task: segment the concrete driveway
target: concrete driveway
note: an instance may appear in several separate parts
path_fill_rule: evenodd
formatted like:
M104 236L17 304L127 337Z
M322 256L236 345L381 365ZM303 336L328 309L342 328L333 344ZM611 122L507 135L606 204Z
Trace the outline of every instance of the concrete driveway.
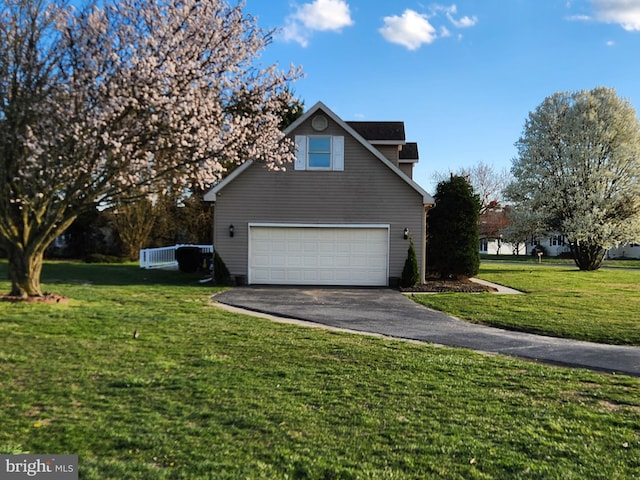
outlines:
M376 334L392 337L456 347L463 347L483 352L495 353L530 359L546 363L640 376L640 348L597 344L509 331L467 323L417 304L395 290L382 288L244 287L229 290L213 296L213 300L221 304L251 312L307 322L351 331Z

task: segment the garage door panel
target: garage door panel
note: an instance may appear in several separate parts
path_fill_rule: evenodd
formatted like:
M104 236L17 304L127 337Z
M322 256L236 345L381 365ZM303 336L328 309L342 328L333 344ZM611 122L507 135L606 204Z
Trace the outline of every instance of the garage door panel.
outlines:
M388 268L388 229L384 227L282 227L252 226L250 236L249 283L271 284L363 285L380 286L387 284Z
M265 242L268 246L272 253L277 254L286 254L287 252L287 245L284 241L271 241Z
M303 256L299 255L289 255L287 258L286 266L289 268L299 268L304 267L305 258Z
M316 257L304 257L304 262L303 266L306 268L314 268L314 269L318 267L318 258Z
M327 284L332 285L339 284L343 283L340 277L342 272L337 272L325 270L321 270L317 272L317 283L322 285Z
M301 283L304 277L303 270L299 269L287 269L284 273L284 279L281 283Z
M263 258L257 257L254 260L254 267L256 268L265 267L269 267L269 261L267 258Z
M331 242L324 240L326 241L319 242L318 245L318 252L321 254L328 254L332 255L337 252L336 251L336 246L335 242Z
M335 246L335 253L338 254L342 253L343 254L350 254L352 250L352 245L349 243L343 241L339 241Z
M320 269L325 268L333 268L337 266L336 263L336 259L332 256L322 255L317 257L318 266Z
M300 254L304 252L304 246L299 242L288 242L287 246L287 251L291 254Z
M307 284L318 284L319 282L319 271L307 270L302 273L302 277L301 277L303 281L300 283Z
M356 268L360 268L367 269L370 263L373 259L368 257L354 257L350 259L350 264L349 266Z

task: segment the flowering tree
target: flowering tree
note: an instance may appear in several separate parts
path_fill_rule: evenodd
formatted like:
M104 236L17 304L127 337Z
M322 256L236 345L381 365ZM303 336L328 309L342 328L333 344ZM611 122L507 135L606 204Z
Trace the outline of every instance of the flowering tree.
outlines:
M0 246L8 252L12 296L41 296L40 277L44 249L85 209L135 195L152 195L157 185L172 185L181 188L210 185L222 174L225 165L240 163L250 158L278 169L293 160L293 148L278 129L285 107L293 102L287 85L301 75L297 68L282 73L275 65L263 67L256 63L261 52L270 43L271 33L260 30L252 17L243 13L244 4L230 5L226 0L116 0L90 5L78 10L48 0L0 0Z
M589 91L557 93L547 98L528 118L522 136L516 144L519 156L513 162L512 170L515 180L506 190L506 196L515 203L515 213L520 212L531 226L530 230L559 232L567 235L575 262L582 271L598 269L608 248L626 242L640 241L640 125L635 110L628 101L618 97L613 89L600 87Z
M160 193L151 201L147 198L140 198L134 201L117 201L110 213L111 224L116 230L121 241L123 253L131 260L138 260L140 249L151 246L150 241L165 241L154 246L162 246L171 242L186 243L206 243L212 234L211 205L202 200L206 191L195 186L187 190L183 188L174 189L168 184L164 193ZM304 114L304 104L297 99L284 107L279 128L283 129ZM223 176L229 175L238 165L233 161L223 161Z

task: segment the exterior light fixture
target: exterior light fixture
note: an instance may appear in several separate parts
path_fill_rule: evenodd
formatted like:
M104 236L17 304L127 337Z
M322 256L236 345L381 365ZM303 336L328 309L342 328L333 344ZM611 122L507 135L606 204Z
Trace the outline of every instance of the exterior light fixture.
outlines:
M229 227L229 235L230 237L234 237L234 226L231 224Z
M409 229L405 227L403 234L403 237L406 241L409 237Z

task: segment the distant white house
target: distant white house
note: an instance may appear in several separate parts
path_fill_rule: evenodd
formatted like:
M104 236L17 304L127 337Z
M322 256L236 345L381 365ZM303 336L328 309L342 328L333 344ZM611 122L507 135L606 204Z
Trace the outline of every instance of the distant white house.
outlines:
M508 216L509 207L502 207L498 206L493 208L487 208L480 216L478 224L479 238L479 250L481 254L494 255L521 255L525 254L525 243L521 242L517 244L510 243L503 240L501 231L509 225L509 214Z
M570 254L570 247L569 242L566 236L561 234L552 234L554 235L536 236L532 236L526 243L526 254L531 255L533 254L537 247L542 247L544 253L548 256L560 256L564 254Z
M526 254L529 255L533 254L534 250L537 246L543 247L545 254L549 256L558 256L570 254L570 246L566 235L558 234L532 237L526 242ZM607 253L607 258L612 259L628 258L631 259L640 259L640 244L631 243L610 249Z
M479 250L481 254L494 255L522 255L526 254L526 247L525 243L514 244L512 243L506 242L500 239L485 237L479 238Z
M499 207L486 209L480 216L478 224L479 244L479 253L489 255L534 255L541 250L545 256L554 257L562 256L571 257L571 248L568 236L557 232L545 234L531 235L526 241L515 244L503 241L502 234L510 225L509 206ZM629 243L618 247L610 249L607 253L607 258L612 259L621 258L640 259L640 243Z

